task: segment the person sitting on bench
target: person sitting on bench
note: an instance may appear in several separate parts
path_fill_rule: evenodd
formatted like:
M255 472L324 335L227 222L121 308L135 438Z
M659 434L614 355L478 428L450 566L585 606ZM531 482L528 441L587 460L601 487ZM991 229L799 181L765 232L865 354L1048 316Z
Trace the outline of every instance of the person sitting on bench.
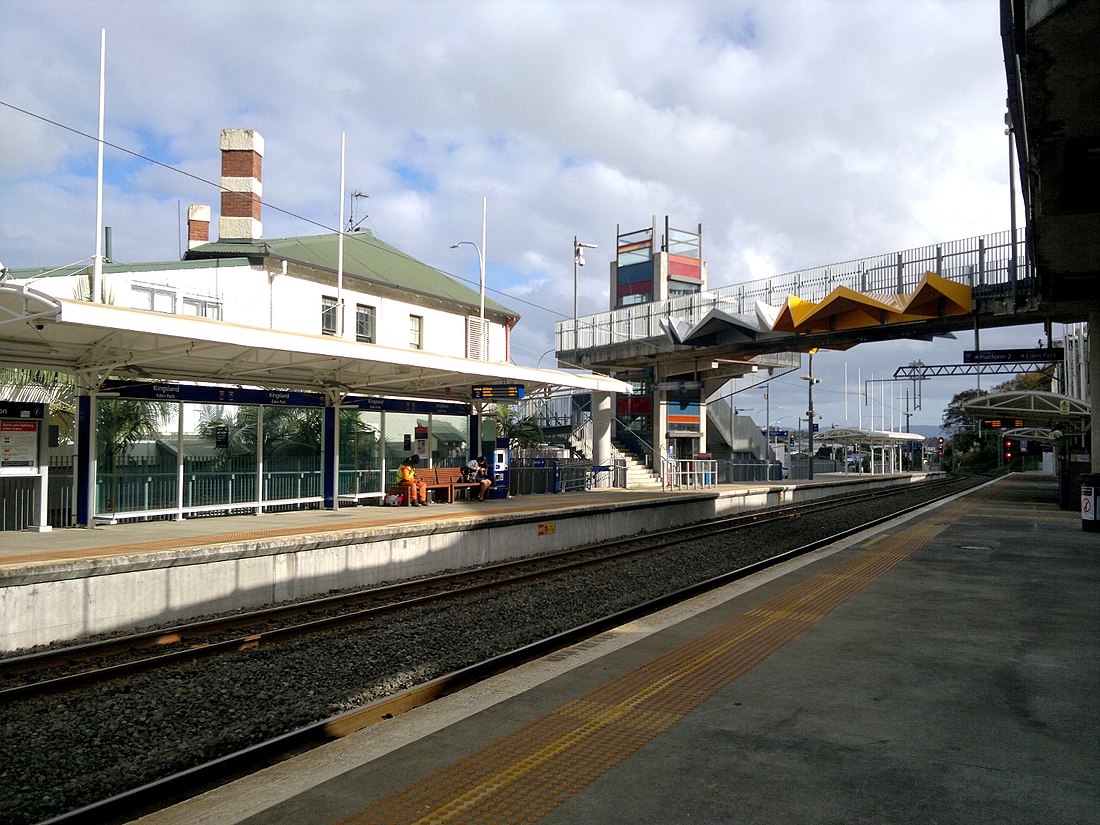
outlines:
M410 506L427 506L427 486L425 482L416 480L415 470L419 463L419 456L414 454L404 461L398 469L398 484L407 489L406 493L409 497Z
M478 501L485 501L488 494L489 490L493 484L493 477L488 466L486 456L479 456L476 463L477 467L474 480L480 484L478 492Z

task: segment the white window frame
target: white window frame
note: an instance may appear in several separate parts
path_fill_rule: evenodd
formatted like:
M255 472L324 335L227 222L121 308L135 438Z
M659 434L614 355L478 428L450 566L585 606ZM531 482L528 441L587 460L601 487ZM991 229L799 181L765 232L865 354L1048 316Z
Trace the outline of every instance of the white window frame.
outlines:
M339 327L339 304L336 297L327 295L321 296L321 333L324 335L336 335ZM326 321L331 317L331 328L326 326Z
M132 308L175 314L177 303L176 290L148 285L131 285L131 304ZM142 306L136 306L134 299L139 294L148 298ZM171 308L158 308L158 299L167 299Z
M375 307L367 304L356 304L356 339L359 342L370 343L377 343L377 311ZM364 335L361 331L361 326L360 322L362 318L369 318L369 335Z

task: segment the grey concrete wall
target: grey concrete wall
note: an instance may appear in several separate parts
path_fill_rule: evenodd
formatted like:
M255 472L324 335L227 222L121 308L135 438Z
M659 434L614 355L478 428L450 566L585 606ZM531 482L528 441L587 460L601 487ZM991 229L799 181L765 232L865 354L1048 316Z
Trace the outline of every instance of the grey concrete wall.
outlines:
M0 650L7 651L97 634L183 620L240 608L254 608L280 601L325 594L330 590L369 586L567 548L700 521L741 511L836 495L839 487L853 492L891 484L909 484L914 477L861 477L837 483L762 486L744 489L678 494L664 499L620 503L602 502L535 513L505 514L479 519L457 519L441 524L414 524L233 543L223 545L46 564L6 571L0 584Z

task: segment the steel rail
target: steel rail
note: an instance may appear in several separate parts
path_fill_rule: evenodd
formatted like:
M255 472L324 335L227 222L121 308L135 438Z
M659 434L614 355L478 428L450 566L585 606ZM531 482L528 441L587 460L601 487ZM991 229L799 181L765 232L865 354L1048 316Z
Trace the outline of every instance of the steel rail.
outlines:
M133 816L136 812L163 808L213 785L224 783L226 776L239 776L290 756L307 747L313 747L369 727L478 683L501 673L657 611L718 588L909 513L931 506L960 492L953 490L925 501L870 520L800 546L622 610L439 677L322 721L318 722L50 819L39 825L79 825L117 821Z
M221 641L193 643L188 647L124 662L0 688L0 703L55 693L164 666L230 652L249 650L300 636L358 623L398 610L554 575L578 568L607 562L680 544L702 531L707 537L802 516L808 502L738 515L633 536L594 546L576 548L398 584L190 624L178 627L0 660L0 679L11 679L17 674L60 666L74 658L80 660L169 643L181 643L190 636L263 623L277 617L288 618L317 612L321 608L343 608L359 602L447 585L449 589L261 631ZM908 486L812 501L814 512L845 507L911 491ZM502 576L506 571L532 567L537 568ZM950 481L927 482L936 486ZM471 584L452 586L473 579Z

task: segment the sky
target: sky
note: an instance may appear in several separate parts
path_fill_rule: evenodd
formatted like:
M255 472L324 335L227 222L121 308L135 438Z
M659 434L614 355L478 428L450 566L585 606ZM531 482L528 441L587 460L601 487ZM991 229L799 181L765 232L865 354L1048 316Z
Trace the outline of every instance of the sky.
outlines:
M178 260L188 203L218 204L219 130L253 128L265 137L263 234L278 237L334 231L340 221L340 134L346 139L345 217L354 191L354 220L408 254L477 287L477 254L452 243L482 238L482 198L487 199L486 270L490 295L523 316L512 337L511 360L525 366L553 366L554 323L573 316L573 237L599 245L587 254L577 298L581 315L605 311L616 231L647 228L654 217L688 229L702 224L710 287L1009 229L1008 149L1004 129L1006 82L1000 47L997 0L555 0L344 0L163 0L4 0L0 16L0 260L10 268L64 264L89 258L95 250L95 186L101 28L106 30L105 141L159 163L109 148L105 152L104 223L112 227L115 261ZM929 364L958 364L975 342L969 332L952 341L875 343L815 356L815 407L825 425L869 425L871 411L859 394L859 379L884 378L917 358ZM975 385L973 377L926 381L910 425L935 428L950 397ZM771 381L771 418L784 426L806 410L806 383L796 373ZM982 331L981 348L1035 346L1041 327ZM764 395L759 389L738 393L735 403L764 426ZM912 385L879 385L875 397L896 397ZM900 402L894 401L893 428L903 428ZM874 426L891 423L878 404Z

